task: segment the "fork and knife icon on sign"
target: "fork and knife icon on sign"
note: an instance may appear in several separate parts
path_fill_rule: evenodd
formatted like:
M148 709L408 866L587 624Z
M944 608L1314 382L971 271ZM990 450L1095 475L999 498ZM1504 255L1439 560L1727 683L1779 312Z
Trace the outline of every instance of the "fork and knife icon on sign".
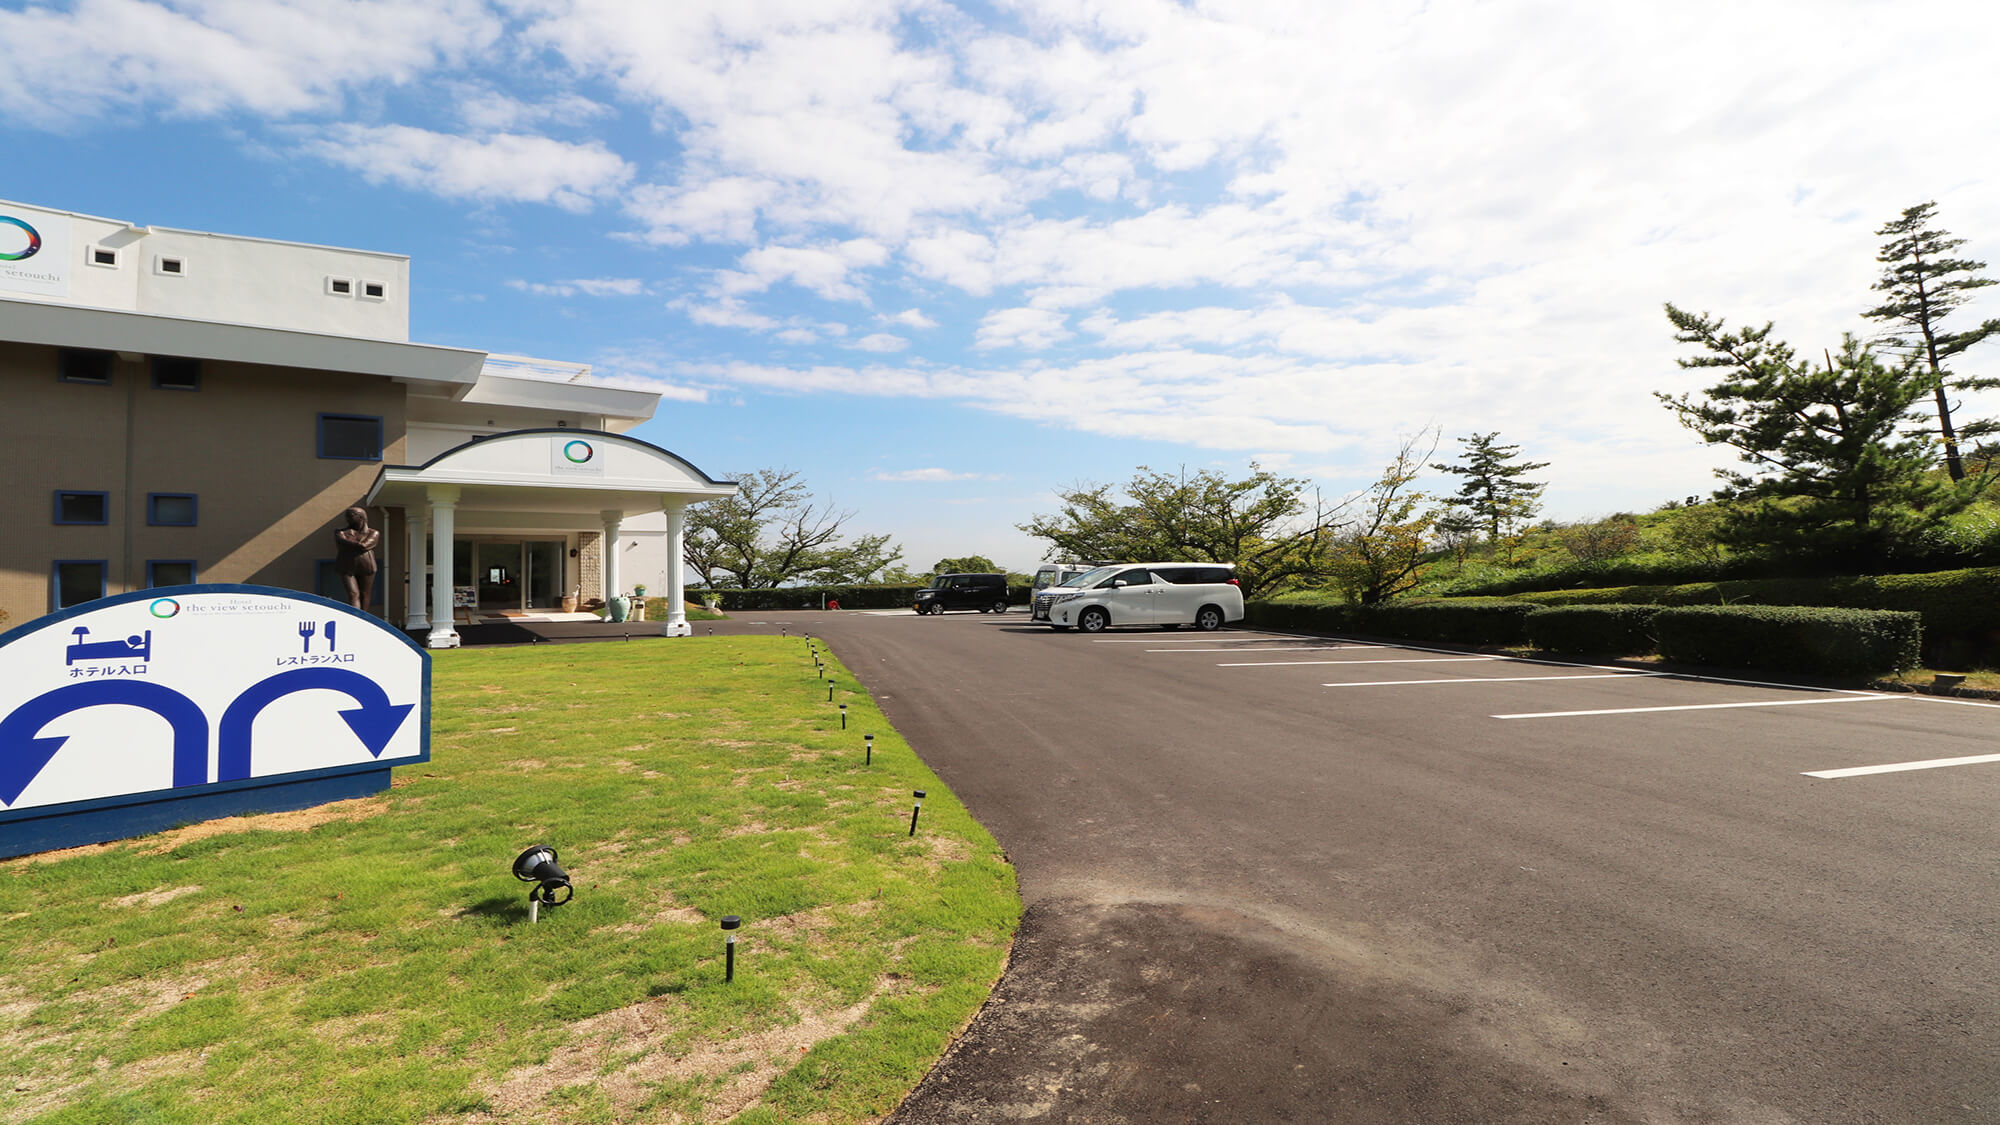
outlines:
M302 640L302 652L310 654L312 639L316 632L321 632L325 640L328 652L336 652L336 621L329 620L321 627L317 627L312 621L302 622L298 625L298 632Z

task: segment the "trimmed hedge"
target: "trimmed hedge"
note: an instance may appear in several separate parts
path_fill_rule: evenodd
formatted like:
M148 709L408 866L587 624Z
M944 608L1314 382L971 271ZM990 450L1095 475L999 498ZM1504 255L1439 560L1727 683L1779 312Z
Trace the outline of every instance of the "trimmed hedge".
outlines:
M1656 646L1652 624L1653 619L1664 607L1653 605L1614 604L1566 605L1534 608L1526 617L1525 627L1528 643L1539 649L1556 652L1613 655L1637 655L1653 652Z
M1466 644L1518 644L1524 641L1524 619L1534 607L1529 603L1500 599L1447 599L1393 602L1369 606L1348 605L1332 595L1296 594L1246 603L1245 624L1251 627L1337 633L1360 633L1388 637Z
M1774 605L1819 606L1916 612L1922 616L1926 648L1947 666L1960 666L1981 659L2000 659L2000 569L1990 567L1922 574L1692 583L1673 586L1634 586L1516 594L1514 600L1550 605L1605 603L1679 605Z
M1359 631L1385 636L1454 643L1489 645L1514 645L1526 642L1525 620L1534 607L1531 603L1496 599L1445 599L1433 601L1390 602L1356 609L1356 627Z
M912 585L845 585L841 586L801 586L758 589L690 589L687 594L688 601L700 604L709 596L720 597L722 611L800 609L820 609L824 598L830 601L838 601L843 609L911 608L915 603L915 592L924 587ZM1010 586L1007 592L1009 605L1026 605L1031 591L1025 586Z
M1842 677L1856 677L1893 672L1918 665L1923 629L1921 615L1909 612L1816 607L1735 605L1663 608L1652 618L1661 657L1674 662L1779 670Z

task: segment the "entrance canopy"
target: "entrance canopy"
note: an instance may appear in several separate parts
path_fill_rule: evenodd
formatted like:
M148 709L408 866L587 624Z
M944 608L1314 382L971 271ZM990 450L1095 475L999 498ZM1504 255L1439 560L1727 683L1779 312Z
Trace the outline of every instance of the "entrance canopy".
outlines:
M602 528L602 589L608 599L624 590L618 574L620 525L628 517L664 513L667 521L668 618L662 631L668 635L687 635L681 565L687 504L734 495L737 482L716 480L672 452L630 437L604 432L558 428L513 431L476 439L449 450L420 466L384 466L362 505L403 508L409 521L411 559L425 559L424 538L430 538L431 596L426 607L420 566L411 567L409 629L429 628L429 647L457 647L452 611L468 596L478 599L476 588L454 588L454 536L462 512L467 524L488 533L573 528Z
M384 466L363 504L421 509L440 485L455 489L458 510L505 513L499 523L535 526L537 513L551 516L541 523L569 523L581 516L597 517L609 511L638 515L736 493L736 481L715 481L697 467L669 451L634 438L597 431L539 429L508 432L478 439L447 451L421 466Z

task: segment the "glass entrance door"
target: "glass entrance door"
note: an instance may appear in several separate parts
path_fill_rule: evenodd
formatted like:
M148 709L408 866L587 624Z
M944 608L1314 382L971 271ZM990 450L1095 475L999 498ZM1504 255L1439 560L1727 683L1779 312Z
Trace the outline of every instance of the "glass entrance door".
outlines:
M522 608L522 543L481 542L476 545L478 576L478 605L483 610L505 610Z
M529 541L522 544L525 570L526 609L559 609L563 592L563 563L566 547L562 540L552 541Z

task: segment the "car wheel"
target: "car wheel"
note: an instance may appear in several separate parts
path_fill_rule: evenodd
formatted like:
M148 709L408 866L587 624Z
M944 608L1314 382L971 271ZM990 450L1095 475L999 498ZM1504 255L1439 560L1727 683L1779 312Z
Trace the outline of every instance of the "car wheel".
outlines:
M1216 631L1223 625L1223 613L1217 606L1203 606L1197 613L1195 621L1196 628L1202 631Z
M1097 607L1093 607L1083 610L1078 619L1078 627L1082 632L1091 633L1103 631L1109 624L1108 614L1102 609Z
M1008 606L1007 602L1003 601L996 601L991 608L991 612L998 614L1003 614L1007 612Z

